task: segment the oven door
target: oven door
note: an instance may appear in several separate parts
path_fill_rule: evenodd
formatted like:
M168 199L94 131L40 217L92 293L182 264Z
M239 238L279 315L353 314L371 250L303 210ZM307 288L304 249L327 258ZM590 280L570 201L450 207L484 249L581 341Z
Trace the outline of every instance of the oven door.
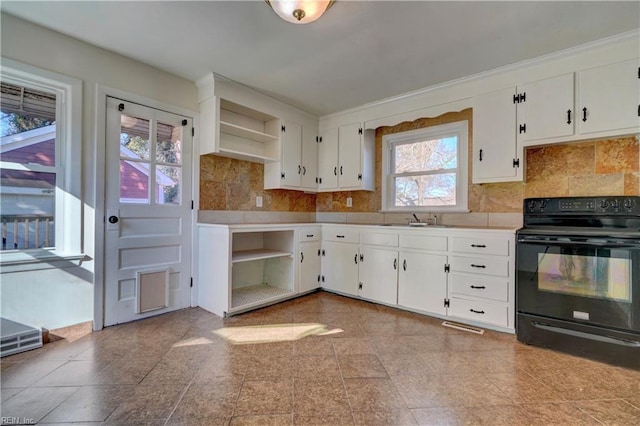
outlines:
M517 243L517 312L611 328L640 332L640 241L622 238L528 235L519 233Z

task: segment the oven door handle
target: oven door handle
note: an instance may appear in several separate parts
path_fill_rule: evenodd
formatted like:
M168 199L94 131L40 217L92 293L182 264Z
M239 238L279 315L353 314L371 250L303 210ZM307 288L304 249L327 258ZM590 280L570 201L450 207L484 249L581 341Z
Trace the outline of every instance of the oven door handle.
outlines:
M624 248L636 249L640 248L640 244L636 244L623 242L618 242L574 241L559 241L537 240L518 239L517 243L528 244L542 245L563 246L575 246L586 247L609 248L613 248L617 249Z

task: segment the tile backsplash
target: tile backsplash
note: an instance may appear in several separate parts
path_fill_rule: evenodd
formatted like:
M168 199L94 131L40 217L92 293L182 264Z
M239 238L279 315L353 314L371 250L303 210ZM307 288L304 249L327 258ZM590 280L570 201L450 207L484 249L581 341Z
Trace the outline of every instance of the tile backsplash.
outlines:
M552 145L528 148L525 154L525 182L521 182L469 185L469 210L473 213L520 213L522 209L522 199L530 197L613 195L640 195L640 145L637 137L629 136L611 139ZM209 155L200 156L200 210L239 212L277 212L316 213L323 218L322 213L377 213L381 208L381 149L382 135L462 120L469 120L470 151L472 148L472 109L458 112L448 113L438 117L421 119L391 127L381 127L376 130L376 146L375 161L376 179L375 192L362 191L310 194L297 191L263 189L263 168L262 164ZM256 196L263 196L263 208L256 207ZM346 197L352 197L353 207L346 207ZM500 215L493 215L487 221L496 220ZM454 214L449 214L450 221L455 221ZM366 219L376 216L370 214ZM303 214L295 217L307 217Z

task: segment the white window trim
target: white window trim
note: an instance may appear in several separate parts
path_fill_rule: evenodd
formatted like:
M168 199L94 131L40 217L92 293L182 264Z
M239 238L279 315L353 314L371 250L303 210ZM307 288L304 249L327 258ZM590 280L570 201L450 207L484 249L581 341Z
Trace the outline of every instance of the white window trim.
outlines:
M384 135L382 139L382 212L425 212L436 213L459 212L468 212L468 120L454 122L403 132ZM416 142L423 140L431 140L449 136L457 136L458 140L457 153L458 164L457 168L456 204L455 206L427 206L419 207L401 206L394 206L395 193L393 179L391 172L391 151L393 144Z
M57 112L56 123L56 167L62 170L57 174L56 191L56 240L54 249L33 249L14 251L3 251L0 260L1 272L9 272L13 270L11 266L22 264L26 267L31 264L49 262L53 259L79 260L83 258L82 251L82 165L82 81L74 78L18 62L10 59L2 58L0 66L0 74L3 80L56 93ZM41 266L34 265L33 269L41 269ZM9 266L10 270L3 267Z

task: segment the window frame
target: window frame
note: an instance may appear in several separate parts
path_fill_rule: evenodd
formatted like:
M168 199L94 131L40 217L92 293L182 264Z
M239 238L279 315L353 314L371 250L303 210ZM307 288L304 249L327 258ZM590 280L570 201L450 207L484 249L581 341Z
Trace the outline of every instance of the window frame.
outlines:
M382 136L382 168L381 172L382 190L382 212L416 212L435 213L458 212L468 212L468 170L469 124L467 119L454 122L402 132L386 134ZM392 168L394 158L393 151L395 146L421 142L449 137L457 136L457 167L449 170L456 173L456 205L446 206L395 206L395 193L394 177L401 174L394 173ZM426 172L418 175L431 175L435 173ZM413 172L406 175L417 175Z
M74 78L8 59L2 58L0 66L0 80L56 94L56 162L53 167L28 164L24 165L8 162L0 162L2 168L36 171L56 172L55 203L55 230L56 240L53 248L43 248L8 250L2 251L1 266L35 264L61 258L68 260L78 260L84 258L82 251L82 233L83 213L81 168L82 150L82 81Z

